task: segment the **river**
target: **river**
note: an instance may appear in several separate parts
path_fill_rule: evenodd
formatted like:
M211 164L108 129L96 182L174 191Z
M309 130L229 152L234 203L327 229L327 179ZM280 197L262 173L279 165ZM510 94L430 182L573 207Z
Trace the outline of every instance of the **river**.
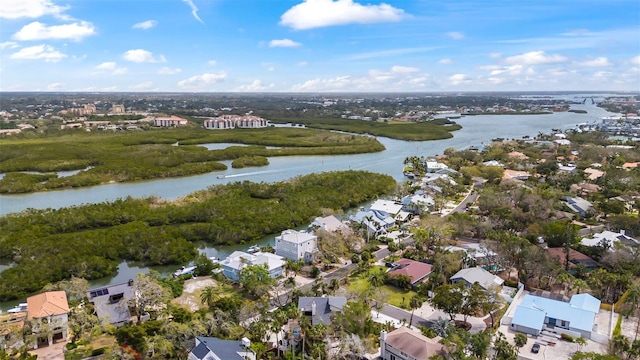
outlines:
M0 215L17 212L30 208L40 209L55 208L110 201L129 196L136 197L156 196L167 199L175 199L212 185L245 180L260 182L275 182L310 173L340 170L365 170L387 174L398 180L402 180L403 160L409 156L431 156L440 154L447 148L463 149L475 145L489 144L493 138L513 139L536 135L540 132L548 133L553 129L568 130L581 123L592 123L612 114L591 104L571 106L577 110L586 110L588 114L579 114L571 112L560 112L547 115L485 115L464 117L456 120L463 128L453 133L454 138L422 142L411 142L378 137L379 141L387 148L382 152L356 155L272 157L268 166L255 169L236 169L230 168L223 172L214 172L195 176L130 183L111 184L78 189L63 190L19 195L0 195ZM93 281L90 285L95 286L125 282L140 272L148 272L149 268L124 262L119 265L118 275ZM199 250L208 256L222 258L233 251L246 249L248 245L210 247L202 246ZM152 268L166 274L173 272L177 266ZM274 236L268 236L259 241L259 245L271 244ZM14 306L17 302L0 303L0 310ZM0 271L6 268L9 264L0 264ZM217 177L224 173L224 178Z

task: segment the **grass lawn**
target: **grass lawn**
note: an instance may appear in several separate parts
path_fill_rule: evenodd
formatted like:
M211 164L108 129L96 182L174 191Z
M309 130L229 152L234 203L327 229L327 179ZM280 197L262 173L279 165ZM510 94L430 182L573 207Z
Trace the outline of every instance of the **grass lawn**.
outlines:
M402 308L408 308L410 298L418 294L414 291L403 290L393 286L387 285L383 285L379 287L387 290L389 295L388 304ZM373 271L380 271L379 269L387 270L384 267L376 266L365 273L349 279L349 285L348 289L359 292L365 292L370 286L368 278Z

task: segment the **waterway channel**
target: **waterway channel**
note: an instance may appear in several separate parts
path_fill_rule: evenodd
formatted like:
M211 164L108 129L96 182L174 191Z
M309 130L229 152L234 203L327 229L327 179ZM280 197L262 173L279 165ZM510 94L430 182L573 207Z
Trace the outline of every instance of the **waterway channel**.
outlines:
M570 112L561 112L545 115L492 115L468 116L456 120L463 128L453 133L454 137L449 139L421 142L411 142L378 137L379 141L385 146L386 150L377 153L356 155L272 157L268 166L251 169L236 169L230 168L223 172L214 172L195 176L130 183L110 184L86 188L17 195L0 195L0 215L23 211L29 208L41 209L74 206L89 203L96 203L115 200L119 198L156 196L166 199L172 200L212 185L229 183L235 181L276 182L311 173L340 170L366 170L390 175L399 181L403 179L402 171L404 159L409 156L433 156L441 153L447 148L461 149L490 143L494 138L517 139L526 136L535 136L539 133L549 133L552 129L567 130L575 128L577 124L598 122L601 118L612 114L591 104L571 106L577 110L587 110L586 115ZM92 281L90 286L99 286L124 282L142 272L148 272L149 268L140 265L123 262L119 266L117 275ZM229 246L201 247L200 251L210 257L223 258L233 251L246 249L250 244ZM161 273L168 274L176 270L176 266L153 267ZM268 236L259 241L259 246L273 243L273 236ZM20 301L0 303L0 309L8 309ZM10 264L0 264L1 271Z

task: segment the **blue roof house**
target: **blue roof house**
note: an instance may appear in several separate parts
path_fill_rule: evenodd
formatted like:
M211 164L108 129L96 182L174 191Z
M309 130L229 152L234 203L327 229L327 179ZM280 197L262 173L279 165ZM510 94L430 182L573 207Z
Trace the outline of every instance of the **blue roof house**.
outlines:
M565 333L574 337L581 337L590 339L592 332L596 332L594 328L595 319L600 307L600 300L588 294L581 294L573 295L570 301L566 302L527 294L523 299L516 309L510 326L512 330L536 336L538 336L542 330L550 331L558 334Z

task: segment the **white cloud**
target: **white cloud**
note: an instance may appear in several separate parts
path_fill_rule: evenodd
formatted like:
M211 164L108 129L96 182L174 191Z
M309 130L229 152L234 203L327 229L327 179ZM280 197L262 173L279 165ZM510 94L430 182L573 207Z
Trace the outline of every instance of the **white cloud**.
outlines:
M67 39L76 41L80 41L85 37L96 34L95 28L92 23L84 21L61 25L47 26L48 25L36 21L24 26L23 28L13 35L13 39L22 41L51 39L56 40Z
M297 66L303 67L308 66L308 62L305 61L301 61L297 63Z
M62 53L51 46L42 44L44 45L39 45L23 48L17 52L10 55L10 59L25 59L32 60L43 59L48 62L56 62L62 59L67 57L67 55Z
M631 64L636 65L640 65L640 55L633 57L630 61Z
M113 70L112 74L115 75L122 75L127 73L128 72L128 68L124 67L120 67L122 68L117 68Z
M449 81L451 85L457 85L469 83L471 80L466 74L458 73L460 74L455 74L449 77Z
M396 66L392 66L391 71L393 73L405 73L403 74L419 72L419 69L415 67L408 67L400 66L394 65Z
M225 80L227 75L226 72L221 72L217 73L207 73L200 75L193 76L187 79L179 81L178 84L179 87L185 90L206 90L209 86Z
M101 70L112 70L116 68L116 63L114 62L104 62L96 66L96 69Z
M448 58L443 58L438 61L439 64L443 64L445 65L452 64L454 63L452 59Z
M46 15L52 15L61 18L67 18L67 16L62 13L70 7L66 6L62 6L56 5L52 0L3 0L0 9L0 18L11 19L16 19L25 17L28 18L37 18Z
M346 58L349 60L358 60L383 57L395 56L414 53L419 53L431 51L438 49L438 47L415 47L413 48L402 48L386 50L372 52L353 54Z
M605 57L597 57L597 58L578 63L578 65L586 67L606 67L614 65Z
M163 68L159 69L158 74L167 75L171 75L176 74L182 72L182 69L180 68L174 68L174 69L167 67L161 67Z
M138 91L149 91L154 90L154 83L151 81L147 81L135 85L129 86L130 91L131 90Z
M183 0L184 4L185 3L191 8L193 17L197 20L203 24L205 24L204 23L200 17L198 15L198 9L192 0Z
M47 90L59 90L64 87L64 85L66 84L57 82L58 83L52 83L48 85L47 86Z
M502 54L500 53L491 53L487 56L491 57L489 58L498 59L502 57Z
M398 66L393 66L387 71L372 69L365 74L360 76L341 76L323 79L319 78L308 80L302 83L296 84L291 87L291 91L337 91L341 92L364 91L401 91L424 90L431 79L429 75L419 73L419 69L415 68Z
M533 51L522 54L514 56L508 57L505 59L506 63L513 64L535 65L538 64L549 64L566 62L568 60L566 58L560 55L548 55L543 51Z
M150 63L165 62L166 60L163 54L158 57L154 57L153 53L149 51L142 49L133 49L125 52L123 56L126 60L133 62L140 63Z
M245 92L252 92L263 91L268 89L272 89L276 86L272 83L268 85L262 84L263 83L259 80L255 80L250 84L246 85L242 85L236 88L236 91Z
M159 23L155 20L148 20L138 23L135 24L131 27L134 29L139 29L146 30L154 27Z
M217 63L217 61L215 60L210 60L206 63L211 66L215 66Z
M364 5L357 3L352 0L304 0L303 2L294 6L286 11L281 17L280 24L299 30L330 26L352 24L356 23L361 24L399 21L406 16L404 10L396 8L384 3L377 5Z
M18 43L10 41L8 41L6 42L0 43L0 50L2 50L6 48L11 49L19 47Z
M446 35L450 38L456 40L461 40L465 38L465 36L463 33L459 32L447 32Z
M275 39L270 41L268 46L271 47L298 47L302 45L302 44L289 39L284 38L286 39Z

